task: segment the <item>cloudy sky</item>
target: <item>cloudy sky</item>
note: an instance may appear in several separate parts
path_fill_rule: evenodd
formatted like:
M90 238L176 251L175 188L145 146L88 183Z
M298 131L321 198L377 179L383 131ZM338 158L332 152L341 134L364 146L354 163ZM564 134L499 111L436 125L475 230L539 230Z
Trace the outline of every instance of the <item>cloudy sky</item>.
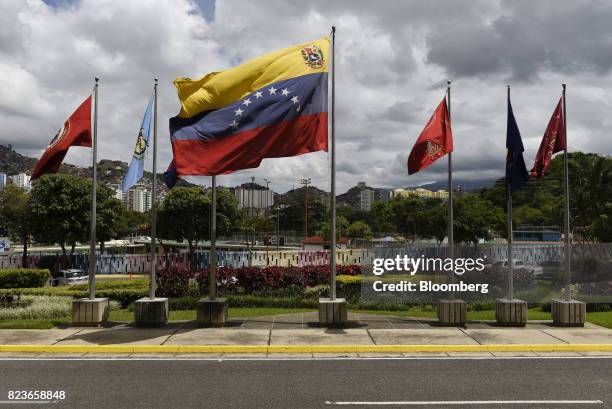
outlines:
M425 122L444 95L446 79L452 80L452 101L455 177L464 180L502 177L505 157L506 84L511 84L514 110L526 147L526 161L530 167L542 135L561 92L561 83L566 81L569 149L612 154L612 74L612 3L608 1L550 0L499 1L285 0L45 0L2 0L0 7L0 144L10 144L23 155L38 156L77 105L92 91L94 75L101 76L99 115L99 157L129 161L154 77L160 77L159 102L160 169L166 167L172 157L166 121L180 109L172 81L176 76L198 78L209 72L226 69L268 51L323 37L336 24L337 80L337 177L339 194L362 180L373 186L392 188L444 180L447 165L444 160L413 176L407 176L406 159ZM260 168L218 178L221 185L236 185L253 177L271 179L273 189L281 192L291 188L303 177L311 177L316 186L329 190L328 154L316 153L294 158L265 160ZM65 162L87 166L90 160L90 149L73 148Z

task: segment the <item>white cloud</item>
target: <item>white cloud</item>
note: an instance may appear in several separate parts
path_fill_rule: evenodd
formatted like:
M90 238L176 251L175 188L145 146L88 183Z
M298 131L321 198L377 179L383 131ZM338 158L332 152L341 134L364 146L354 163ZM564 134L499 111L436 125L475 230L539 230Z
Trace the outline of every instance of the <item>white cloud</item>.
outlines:
M31 156L38 156L56 130L93 88L93 76L100 75L99 157L128 161L154 77L160 77L159 105L160 172L172 157L166 122L179 111L172 80L177 77L199 77L209 72L225 69L263 53L328 34L332 24L337 26L337 115L338 193L363 180L374 186L396 187L446 179L446 160L408 178L405 159L424 124L442 98L447 77L453 75L453 116L456 178L469 179L502 176L505 156L506 82L513 77L513 106L526 145L526 160L529 166L560 93L560 82L568 82L568 128L570 148L611 154L612 142L605 132L612 124L609 94L610 64L604 44L612 37L612 26L604 22L612 7L601 0L554 4L554 19L575 22L562 44L554 42L559 29L546 15L547 6L529 7L532 2L470 1L337 1L313 0L308 2L268 1L217 1L214 19L205 20L196 3L188 0L83 0L52 7L40 1L4 0L0 9L0 142ZM329 189L328 154L316 153L294 158L265 160L260 168L218 178L220 184L233 185L250 180L250 175L271 179L274 190L289 190L300 178L311 177L316 186ZM88 165L89 149L75 149L66 157L66 162ZM542 33L533 43L524 37ZM579 19L568 18L576 12Z

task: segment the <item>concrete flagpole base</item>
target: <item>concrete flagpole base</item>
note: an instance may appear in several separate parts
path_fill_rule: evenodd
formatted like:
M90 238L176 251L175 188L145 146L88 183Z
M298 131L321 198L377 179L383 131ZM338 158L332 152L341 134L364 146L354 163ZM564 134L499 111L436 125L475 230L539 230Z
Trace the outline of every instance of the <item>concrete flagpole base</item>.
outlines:
M196 309L197 311L197 322L199 327L219 327L224 325L228 320L228 304L226 298L216 298L212 299L208 298L202 298L197 303Z
M567 327L583 327L586 319L586 303L580 301L574 300L567 301L563 300L553 300L551 306L551 312L554 326Z
M342 326L348 321L347 316L347 301L343 298L337 298L333 300L330 298L319 298L319 324L323 326Z
M437 312L438 324L441 326L466 326L467 308L466 301L454 299L443 299L438 301L437 308Z
M516 327L522 327L526 326L528 315L528 307L527 302L517 299L496 299L495 311L497 324L501 326Z
M110 305L108 298L96 298L94 299L86 298L73 300L72 305L72 326L96 327L107 322L109 317Z
M136 327L157 327L165 325L168 321L169 309L168 298L155 298L153 299L145 297L134 302L134 319Z

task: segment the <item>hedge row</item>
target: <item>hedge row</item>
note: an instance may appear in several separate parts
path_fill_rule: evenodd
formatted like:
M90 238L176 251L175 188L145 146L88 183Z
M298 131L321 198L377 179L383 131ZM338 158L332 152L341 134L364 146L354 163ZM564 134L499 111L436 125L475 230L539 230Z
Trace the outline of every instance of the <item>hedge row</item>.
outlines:
M45 269L2 269L0 272L0 289L35 287L44 287L49 281L51 277L49 270Z
M305 288L328 284L330 280L329 266L283 267L243 267L239 268L227 267L221 267L217 270L216 279L219 293L226 295L242 294L257 295L278 295L279 290L290 290L285 295L300 295ZM157 286L160 296L171 297L178 297L192 295L205 294L208 287L208 269L191 272L185 270L168 269L157 272ZM361 265L338 265L336 271L337 275L350 276L356 276L361 275Z

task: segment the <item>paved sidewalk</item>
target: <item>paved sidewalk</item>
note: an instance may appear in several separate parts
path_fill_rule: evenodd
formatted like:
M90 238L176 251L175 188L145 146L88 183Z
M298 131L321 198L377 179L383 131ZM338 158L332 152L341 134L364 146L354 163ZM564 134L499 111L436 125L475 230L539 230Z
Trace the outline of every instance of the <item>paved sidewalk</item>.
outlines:
M366 355L370 353L410 354L417 353L451 354L456 353L486 354L523 353L544 354L552 352L561 353L612 355L612 330L588 323L582 328L555 328L548 322L531 321L525 328L502 328L489 321L468 322L467 328L439 328L433 319L422 319L351 313L349 315L350 323L344 328L322 328L318 325L316 312L308 312L231 320L225 328L197 328L195 321L173 322L162 328L136 328L130 323L109 323L107 327L93 328L70 327L47 330L0 330L0 352L12 351L23 354L29 347L31 352L67 352L97 353L96 347L112 347L100 352L113 352L113 347L123 347L129 353L167 352L171 353L206 352L241 354L271 354L287 352L309 355L322 353Z

